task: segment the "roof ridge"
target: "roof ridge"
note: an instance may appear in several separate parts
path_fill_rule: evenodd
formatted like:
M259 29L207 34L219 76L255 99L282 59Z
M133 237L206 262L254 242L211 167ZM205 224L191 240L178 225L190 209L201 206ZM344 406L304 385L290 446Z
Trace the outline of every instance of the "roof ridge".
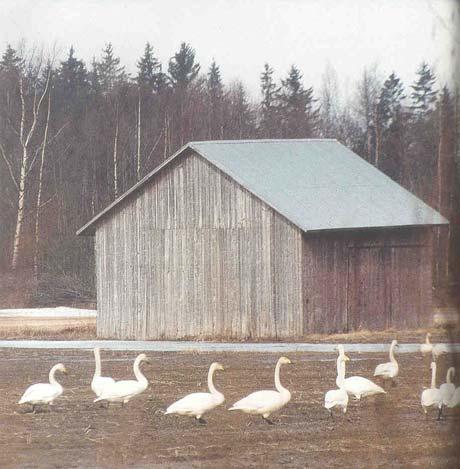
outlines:
M208 140L200 141L191 141L188 143L189 145L198 144L233 144L256 143L276 143L280 142L284 143L297 142L308 142L312 141L316 142L327 141L333 141L338 142L338 140L333 138L299 138L297 139L257 139L235 140L214 140L206 141Z

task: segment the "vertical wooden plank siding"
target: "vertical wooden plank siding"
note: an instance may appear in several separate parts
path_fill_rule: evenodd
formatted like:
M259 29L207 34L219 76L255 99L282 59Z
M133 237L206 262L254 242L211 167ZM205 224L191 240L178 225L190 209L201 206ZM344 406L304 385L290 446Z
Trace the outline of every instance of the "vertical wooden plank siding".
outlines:
M402 328L414 328L428 325L432 302L432 252L431 229L422 227L379 230L369 230L303 235L304 333L329 333L366 328L376 330L389 327Z
M302 310L302 236L299 230L251 194L200 157L192 153L180 159L162 172L138 195L122 204L115 214L103 221L96 230L98 309L98 335L105 337L148 339L200 337L207 338L293 337L301 335L304 329Z

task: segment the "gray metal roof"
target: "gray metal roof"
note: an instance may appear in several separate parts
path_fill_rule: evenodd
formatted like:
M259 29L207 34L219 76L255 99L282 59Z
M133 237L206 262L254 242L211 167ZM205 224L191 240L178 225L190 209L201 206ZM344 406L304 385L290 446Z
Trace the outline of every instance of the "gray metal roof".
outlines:
M296 140L253 140L190 142L129 190L79 230L76 234L93 234L94 224L122 200L135 192L171 161L190 148L221 170L305 232L312 231L367 228L448 224L447 220L436 211L336 140L324 139L300 139Z

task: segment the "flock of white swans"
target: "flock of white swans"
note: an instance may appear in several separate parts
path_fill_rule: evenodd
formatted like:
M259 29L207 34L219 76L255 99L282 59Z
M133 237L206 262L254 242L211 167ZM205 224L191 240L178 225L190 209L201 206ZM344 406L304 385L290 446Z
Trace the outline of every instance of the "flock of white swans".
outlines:
M112 403L119 403L123 406L148 388L148 382L140 368L142 362L150 362L144 353L138 355L134 362L133 370L136 380L124 380L116 381L112 378L101 376L100 348L94 348L95 370L91 385L92 390L96 396L94 402L105 402L107 407ZM333 419L333 408L337 408L346 413L350 396L357 400L369 396L386 393L385 389L366 378L359 376L346 377L346 363L349 359L344 350L343 346L339 344L338 348L336 388L325 393L324 405ZM443 407L451 408L460 406L460 387L456 388L451 379L455 372L453 366L448 369L445 383L436 388L436 359L448 351L443 344L433 345L430 341L430 334L427 334L425 343L420 346L421 354L432 356L431 367L432 376L431 387L422 391L421 404L425 415L430 407L438 409L438 421L441 417ZM232 405L228 410L238 410L248 414L260 415L267 423L273 424L269 417L288 403L292 397L290 391L281 385L280 370L282 365L292 363L287 357L280 357L275 368L275 390L265 390L253 392ZM199 423L206 423L202 416L225 402L223 394L214 387L213 378L215 372L225 368L219 363L215 362L210 365L208 376L208 392L192 393L173 403L166 410L165 414L175 414L195 417ZM58 371L66 374L66 367L60 363L53 366L49 373L49 383L42 383L31 385L19 400L19 404L28 404L32 406L32 411L34 414L39 406L50 405L63 393L63 388L54 375ZM374 377L379 377L385 382L389 381L394 385L394 379L398 376L399 368L394 352L398 347L397 341L393 339L389 352L390 361L376 366Z

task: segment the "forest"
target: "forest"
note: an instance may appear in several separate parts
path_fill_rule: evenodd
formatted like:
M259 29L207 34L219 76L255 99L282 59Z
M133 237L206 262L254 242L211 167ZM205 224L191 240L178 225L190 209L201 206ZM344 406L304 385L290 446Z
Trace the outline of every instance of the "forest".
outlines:
M3 307L91 301L95 300L93 243L91 239L76 237L75 231L189 140L282 138L336 138L448 218L451 228L436 228L434 279L439 303L450 302L459 278L460 234L458 120L458 90L438 81L434 68L427 63L420 63L413 83L403 83L395 70L385 77L374 64L364 68L358 81L345 90L332 64L323 71L321 85L317 90L304 81L304 72L293 64L281 80L274 79L277 72L267 63L261 63L259 96L251 96L242 80L226 82L215 60L206 71L200 66L196 52L190 44L183 43L167 64L160 63L157 52L148 42L140 53L135 72L129 74L109 42L90 63L85 63L73 47L61 58L37 49L7 45L0 57L0 291L16 291L5 296Z

